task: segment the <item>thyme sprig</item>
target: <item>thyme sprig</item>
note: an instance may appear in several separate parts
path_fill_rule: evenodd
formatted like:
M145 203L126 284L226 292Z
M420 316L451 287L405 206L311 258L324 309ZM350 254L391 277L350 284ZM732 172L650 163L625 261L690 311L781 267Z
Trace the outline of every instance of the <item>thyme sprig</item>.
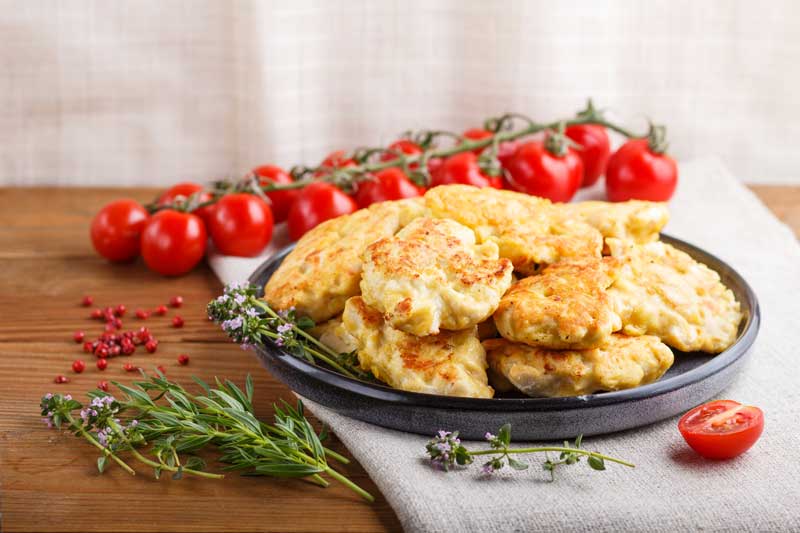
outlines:
M583 436L578 436L573 443L564 440L564 446L553 446L518 448L510 448L511 440L511 424L506 424L501 427L496 435L488 432L484 435L490 449L471 451L462 444L458 432L439 431L437 435L427 443L426 450L432 465L436 468L447 471L456 466L465 466L473 463L476 457L487 455L492 457L482 465L482 473L487 475L502 469L507 465L514 470L525 470L529 467L528 463L516 459L513 455L537 453L545 453L546 460L542 465L543 469L549 472L553 481L556 468L565 465L572 465L581 461L582 457L586 457L589 467L598 471L605 470L605 461L617 463L629 467L635 467L633 463L581 448ZM550 460L549 452L559 453L558 460Z
M244 283L232 283L225 287L224 294L211 301L206 308L210 319L219 324L232 340L247 348L269 342L296 356L312 363L325 365L348 377L373 382L373 377L358 366L357 360L352 353L339 353L317 339L308 331L317 325L309 317L299 317L293 308L285 311L275 311L263 300L257 297L257 287Z
M85 406L69 395L47 394L41 400L42 415L50 427L65 428L85 440L101 451L96 467L102 474L112 461L134 476L136 472L122 456L129 455L152 470L156 478L169 471L174 479L181 479L185 474L218 480L225 475L206 471L206 462L197 454L211 450L218 452L217 461L227 464L223 470L237 470L249 475L302 478L323 487L330 485L323 474L335 479L368 501L373 501L373 496L330 466L329 459L347 464L346 458L322 445L327 432L317 433L305 415L301 401L294 407L285 402L274 406L274 423L269 425L256 418L253 409L253 380L248 376L243 390L231 381L217 380L213 388L198 378L193 378L204 392L196 396L158 372L154 375L129 385L113 383L123 393L121 399L99 390L89 392L89 403Z

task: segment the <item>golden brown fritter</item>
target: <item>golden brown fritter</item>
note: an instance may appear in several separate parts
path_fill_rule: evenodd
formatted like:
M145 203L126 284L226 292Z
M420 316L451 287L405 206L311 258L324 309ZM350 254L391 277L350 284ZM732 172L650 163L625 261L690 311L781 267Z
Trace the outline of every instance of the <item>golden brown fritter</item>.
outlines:
M624 333L631 335L649 334L658 336L667 344L681 351L701 351L718 354L735 342L742 316L739 304L730 290L724 286L716 272L666 243L658 242L638 246L615 239L607 239L612 255L625 261L616 281L606 290L622 320Z
M589 394L600 391L612 391L631 388L656 381L672 366L673 358L672 351L655 336L630 337L614 333L600 347L587 350L553 350L533 347L503 339L484 340L492 383L498 390L505 391L515 389L529 396L561 397Z
M595 201L561 204L555 204L557 210L561 210L568 216L577 218L596 228L604 238L616 238L633 242L639 244L644 244L658 240L659 233L669 220L669 212L666 203L631 200L632 201L614 203Z
M417 337L393 328L383 320L381 313L369 307L361 297L348 299L343 316L345 330L355 339L360 366L394 388L421 393L482 398L491 398L495 392L488 386L485 351L477 338L475 327L460 331L445 331L437 335Z
M493 242L498 245L500 257L511 259L516 270L526 274L534 273L539 266L550 264L566 259L590 257L599 257L603 246L602 237L596 229L563 210L554 208L548 200L514 192L488 188L480 189L466 185L450 185L432 188L425 194L425 204L434 217L452 219L474 230L478 243Z
M534 346L556 349L584 349L599 346L614 332L623 327L619 315L615 313L606 290L613 282L618 261L612 258L575 261L563 261L547 267L539 274L525 278L514 284L502 299L494 317L498 330L504 338Z
M441 329L460 330L472 327L488 318L496 309L501 297L510 286L513 268L509 259L499 259L497 247L492 241L476 246L474 231L452 220L422 217L414 220L393 237L385 237L369 245L363 255L363 277L360 285L364 302L383 313L384 317L393 327L418 336L437 334Z
M391 236L415 218L423 214L424 208L420 198L379 203L362 210L324 222L304 235L267 283L264 290L264 299L275 309L283 310L295 307L299 315L308 316L317 322L321 322L341 313L348 298L358 294L362 270L361 256L367 245L383 237Z
M317 325L309 331L317 339L327 346L340 353L350 353L356 349L355 341L344 328L342 317L341 315Z

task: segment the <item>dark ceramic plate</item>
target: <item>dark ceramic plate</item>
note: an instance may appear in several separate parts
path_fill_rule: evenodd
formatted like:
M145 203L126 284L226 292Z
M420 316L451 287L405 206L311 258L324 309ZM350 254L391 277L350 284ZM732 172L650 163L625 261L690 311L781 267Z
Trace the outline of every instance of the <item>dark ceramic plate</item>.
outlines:
M255 350L263 365L276 377L299 394L346 416L397 430L430 435L441 429L459 430L464 438L481 439L486 431L495 430L508 421L513 425L515 438L532 440L572 438L579 434L591 435L615 432L649 424L677 415L715 396L728 386L742 367L759 330L760 314L756 296L744 279L724 262L702 250L675 238L662 235L662 240L686 252L719 273L725 285L731 289L742 306L744 316L736 343L719 355L675 352L675 364L659 381L633 389L574 397L552 398L504 397L490 399L459 398L408 392L354 380L327 369L312 365L289 354L272 344ZM252 274L250 282L261 288L292 248L288 247L267 261Z

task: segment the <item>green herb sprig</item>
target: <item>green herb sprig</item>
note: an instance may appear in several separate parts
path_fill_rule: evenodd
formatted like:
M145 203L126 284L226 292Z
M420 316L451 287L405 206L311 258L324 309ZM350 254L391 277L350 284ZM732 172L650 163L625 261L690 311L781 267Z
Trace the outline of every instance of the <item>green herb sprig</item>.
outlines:
M129 386L114 382L125 398L118 399L100 390L89 392L89 403L85 406L69 395L47 394L41 400L42 417L50 427L64 427L102 451L96 465L101 473L113 462L132 475L137 472L122 458L126 454L152 469L156 478L169 471L176 480L188 475L214 479L223 478L223 474L206 472L206 462L197 454L212 449L218 452L218 460L226 465L223 470L237 470L249 475L302 478L323 487L330 485L323 474L335 479L369 502L373 501L373 496L330 466L329 459L348 464L348 459L322 445L326 431L318 434L305 416L302 403L294 407L286 403L274 406L274 423L270 425L258 420L253 411L253 380L248 376L243 390L231 381L217 381L214 388L197 378L193 378L204 392L196 396L159 372Z
M504 424L496 435L486 432L485 437L490 449L471 451L462 444L458 432L439 431L435 437L427 443L426 450L432 465L436 468L447 471L456 466L465 466L471 464L475 457L487 455L492 457L482 465L482 473L488 475L502 469L507 465L514 470L526 470L530 465L515 458L512 455L538 453L545 453L546 460L542 465L543 469L549 472L553 481L556 468L565 465L572 465L580 462L582 457L587 457L587 462L590 468L599 471L605 470L605 461L621 464L628 467L635 467L633 463L581 448L583 436L578 436L573 443L565 441L563 447L554 446L519 448L510 448L511 440L511 424ZM553 461L548 457L550 452L560 453L558 460Z
M353 353L339 353L315 338L309 331L317 324L309 317L298 317L294 309L279 312L274 310L263 300L257 297L257 287L245 283L232 283L225 287L224 294L211 301L206 308L209 318L221 326L231 339L246 348L270 342L290 353L312 363L325 365L348 377L365 381L374 381L374 377L360 368L357 359Z

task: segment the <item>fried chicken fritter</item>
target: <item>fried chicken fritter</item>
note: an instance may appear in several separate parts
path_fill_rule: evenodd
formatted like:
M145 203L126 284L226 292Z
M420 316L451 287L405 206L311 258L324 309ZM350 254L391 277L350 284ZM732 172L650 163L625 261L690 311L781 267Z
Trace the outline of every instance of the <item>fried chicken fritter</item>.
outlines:
M360 293L359 285L362 271L361 256L366 246L381 238L393 235L412 220L424 214L424 207L421 199L410 199L379 203L362 210L324 222L304 235L267 283L264 290L264 299L275 309L282 310L295 307L299 315L305 315L320 323L341 313L348 298Z
M618 261L612 258L576 261L563 261L547 267L541 273L520 280L504 295L494 316L496 326L504 338L534 346L556 349L585 349L599 346L615 331L621 329L622 323L618 314L614 312L606 290L614 280Z
M656 242L638 246L615 239L607 239L612 255L625 261L617 279L607 290L616 311L622 319L624 333L631 335L655 335L674 348L685 352L700 351L719 354L735 342L742 317L741 309L732 292L724 286L716 272L666 243Z
M597 229L604 238L617 238L639 244L645 244L657 240L660 232L669 220L669 213L666 203L631 200L631 201L614 203L594 201L560 204L556 204L556 209L562 210L569 216L578 218Z
M516 270L526 274L534 273L540 266L555 263L561 260L588 257L599 257L603 246L602 237L596 229L564 210L555 208L548 200L510 191L488 188L480 189L466 185L449 185L432 188L425 194L425 203L433 217L453 219L473 230L479 243L493 242L498 245L500 257L511 259Z
M491 316L511 282L513 266L508 259L499 259L497 245L492 242L476 245L473 231L453 220L422 217L414 220L394 236L380 239L368 246L363 255L363 277L360 285L364 302L383 313L384 317L393 327L418 336L437 334L441 329L460 330L472 327Z
M375 377L398 389L421 393L482 398L491 398L495 392L488 386L485 351L477 337L475 327L459 331L444 331L437 335L417 337L393 328L383 320L381 313L369 307L361 297L348 299L343 316L344 327L356 342L359 361L362 368L372 372Z
M612 391L631 388L656 381L671 367L674 358L671 350L656 337L647 335L634 337L614 333L600 347L587 350L553 350L533 347L503 339L493 339L484 341L493 386L499 391L517 390L529 396L559 397L589 394L600 391Z

